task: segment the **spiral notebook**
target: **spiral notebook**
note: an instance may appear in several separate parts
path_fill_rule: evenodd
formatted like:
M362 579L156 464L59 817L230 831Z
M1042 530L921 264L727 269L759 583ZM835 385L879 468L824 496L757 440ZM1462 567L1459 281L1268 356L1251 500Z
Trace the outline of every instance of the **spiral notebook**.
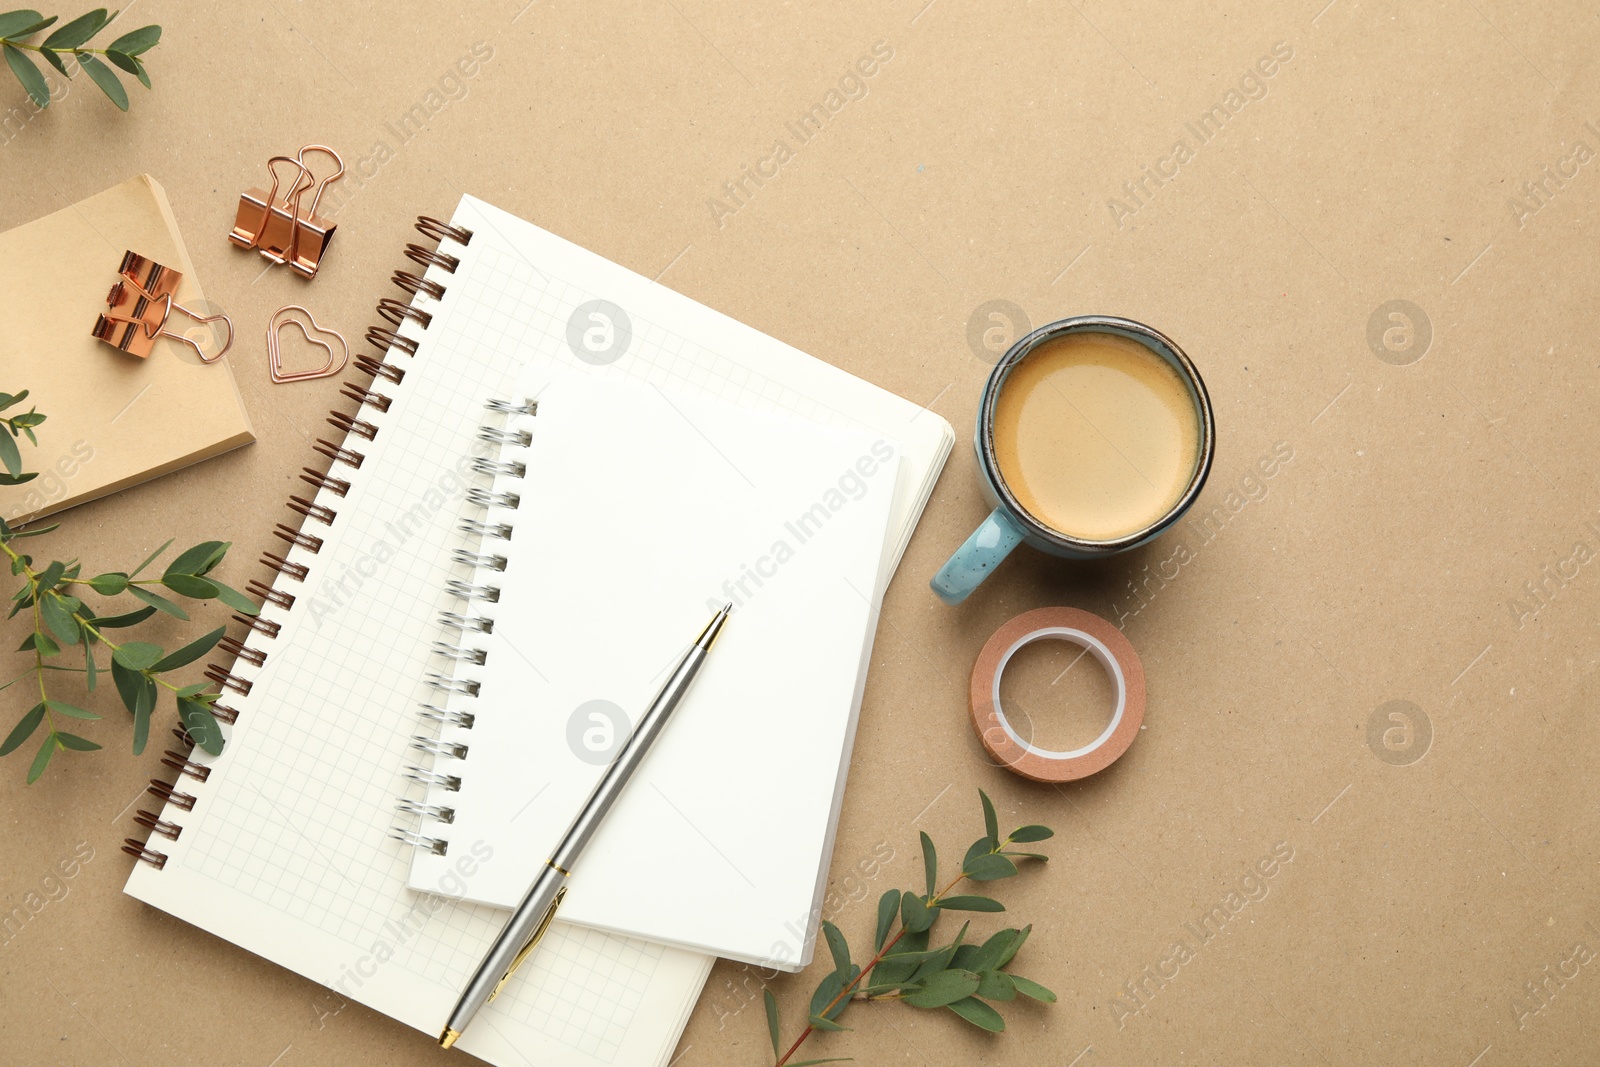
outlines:
M536 410L484 431L505 441L502 453L475 463L495 481L476 493L475 543L460 553L476 572L452 587L463 604L445 618L455 674L440 678L442 731L426 744L432 762L413 769L435 783L425 801L412 886L433 886L467 842L484 841L495 850L467 891L470 899L512 908L520 899L688 641L725 601L735 609L706 668L576 866L559 916L568 921L785 970L802 965L856 712L858 689L876 626L875 602L898 467L897 445L881 435L736 407L724 401L620 381L558 382L540 390Z
M902 471L894 501L895 542L885 558L897 561L953 440L948 424L914 406L469 196L447 223L424 217L417 227L430 242L407 246L406 256L427 269L394 275L409 300L384 299L368 338L383 354L353 361L369 377L342 390L358 407L329 418L339 433L316 443L329 465L304 470L311 492L290 502L305 522L278 525L287 547L262 559L277 573L271 586L249 583L264 605L234 663L206 671L226 692L218 707L229 745L219 758L181 748L169 755L180 777L151 783L160 804L136 817L152 836L125 845L137 858L127 893L328 987L324 996L363 1003L433 1036L505 918L498 909L463 902L490 845L470 841L427 894L406 887L413 848L389 837L416 735L427 735L428 674L448 665L433 649L439 612L451 606L446 582L470 577L471 569L452 560L486 400L505 396L529 367L544 367L550 379L577 374L629 376L721 396L743 406L870 428L900 442ZM557 922L538 950L457 1046L495 1064L660 1065L669 1057L713 961L706 955ZM590 340L607 340L585 306L598 299L628 309L630 345L623 359L596 362Z

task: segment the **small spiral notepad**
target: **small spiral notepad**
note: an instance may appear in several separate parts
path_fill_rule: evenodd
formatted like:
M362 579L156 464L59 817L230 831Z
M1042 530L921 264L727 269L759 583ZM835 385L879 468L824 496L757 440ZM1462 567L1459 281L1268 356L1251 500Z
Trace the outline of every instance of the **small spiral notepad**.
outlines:
M225 691L217 711L228 727L228 747L219 758L189 752L179 781L152 783L164 806L139 818L154 836L127 846L139 859L125 889L134 896L433 1036L506 916L501 910L465 903L493 844L463 840L424 893L406 887L413 848L389 837L418 735L428 735L429 674L451 667L435 649L438 613L452 606L447 582L471 579L472 569L455 559L486 400L510 395L520 376L542 366L551 378L583 374L626 376L715 393L738 404L875 429L900 442L902 459L886 572L901 551L953 440L939 418L469 196L447 224L424 218L417 228L438 244L406 248L426 272L395 274L410 300L381 303L386 324L367 332L382 354L353 361L370 378L343 391L358 407L329 418L339 432L315 446L330 465L304 472L313 493L291 502L305 523L277 528L287 547L263 560L278 573L271 586L251 583L265 605L236 661L207 671ZM461 1048L496 1064L659 1065L669 1056L712 963L706 955L558 923L530 962L460 1041ZM601 366L578 359L566 336L579 307L600 298L628 310L632 344L626 357Z

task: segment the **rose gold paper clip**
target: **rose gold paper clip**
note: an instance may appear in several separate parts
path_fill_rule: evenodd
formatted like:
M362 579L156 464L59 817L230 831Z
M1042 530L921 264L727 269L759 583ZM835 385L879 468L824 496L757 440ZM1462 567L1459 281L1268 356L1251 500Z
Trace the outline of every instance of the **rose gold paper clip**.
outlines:
M98 314L92 333L95 338L121 351L144 359L150 355L158 335L192 346L202 363L214 362L227 352L233 342L233 326L225 314L201 315L175 302L174 296L182 277L181 273L127 250L119 267L118 278L107 296L108 310ZM175 333L165 328L173 309L200 323L222 322L226 330L225 339L211 354L196 340L187 334Z
M328 185L342 177L345 171L342 159L332 148L321 145L305 145L295 157L275 156L267 161L271 181L268 190L254 188L241 195L234 226L227 238L238 247L257 250L273 264L285 264L307 279L315 276L335 230L335 223L316 214L321 198ZM309 152L320 152L331 157L339 169L320 180L313 175L303 157ZM275 167L282 162L296 168L295 176L280 200L278 194L282 181ZM301 207L304 194L314 189L310 205Z

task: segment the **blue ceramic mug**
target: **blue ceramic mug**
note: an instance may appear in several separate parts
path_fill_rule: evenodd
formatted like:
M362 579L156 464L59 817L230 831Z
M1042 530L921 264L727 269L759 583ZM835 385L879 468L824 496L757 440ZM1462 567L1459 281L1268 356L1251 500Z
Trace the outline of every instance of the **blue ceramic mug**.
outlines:
M1204 384L1192 362L1174 342L1150 327L1131 320L1107 316L1079 316L1045 325L1017 341L993 369L982 392L974 440L984 495L993 511L944 565L930 583L936 594L948 604L960 604L1018 544L1026 543L1047 554L1072 559L1097 559L1145 544L1175 524L1197 498L1211 468L1215 445L1213 413ZM1137 342L1177 370L1193 401L1198 425L1198 454L1193 472L1183 493L1166 513L1147 526L1114 540L1090 541L1054 529L1029 512L1009 488L996 460L994 434L996 403L1012 371L1033 351L1052 340L1079 333L1111 334Z

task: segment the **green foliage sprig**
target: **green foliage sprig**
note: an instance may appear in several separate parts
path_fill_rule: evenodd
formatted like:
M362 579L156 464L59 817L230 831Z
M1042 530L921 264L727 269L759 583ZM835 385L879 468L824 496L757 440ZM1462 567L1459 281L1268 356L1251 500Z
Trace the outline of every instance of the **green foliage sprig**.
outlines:
M951 893L964 881L988 882L1018 875L1019 861L1048 859L1040 853L1009 850L1011 845L1048 840L1054 832L1043 825L1025 825L1000 838L994 805L980 789L986 833L968 848L957 876L938 890L938 860L933 842L925 832L921 834L925 881L925 893L889 889L879 898L873 954L864 967L853 964L846 938L833 923L824 921L821 927L835 967L819 983L809 1002L807 1026L786 1049L781 1045L778 1006L770 989L763 996L776 1067L800 1067L842 1061L847 1056L791 1062L798 1049L815 1032L848 1030L837 1019L851 1002L893 1000L921 1009L946 1008L969 1023L989 1032L1003 1032L1006 1023L994 1003L1013 1001L1020 995L1045 1003L1055 1003L1056 995L1041 984L1006 970L1031 932L1031 926L1001 929L980 944L966 940L971 922L964 923L952 941L930 948L932 929L945 911L996 913L1006 910L999 901L984 895Z
M0 757L13 752L45 725L48 731L30 766L27 782L36 782L58 750L93 751L103 746L58 727L58 717L96 722L100 714L51 697L46 684L49 672L84 674L86 689L93 694L103 669L94 655L97 644L111 651L109 668L115 688L132 718L132 751L141 754L148 740L151 720L162 687L173 694L183 727L197 746L214 755L222 751L224 738L211 708L220 695L205 684L179 685L164 676L205 656L223 637L226 627L219 627L169 653L151 642L110 640L106 632L136 626L160 611L187 622L188 612L154 587L194 600L216 599L237 610L254 616L259 607L247 597L211 576L231 545L209 540L180 553L157 579L138 577L173 544L170 539L131 572L107 572L84 579L78 560L55 561L36 569L33 558L14 547L16 541L49 533L58 525L19 532L0 519L0 551L9 561L11 574L24 580L12 597L11 617L30 611L33 627L17 651L32 654L33 666L0 686L0 691L32 677L37 683L38 699L0 744ZM37 445L33 429L47 419L32 409L25 413L0 418L0 485L22 484L36 475L23 470L18 440L23 435ZM109 600L126 595L143 604L133 610L128 602L110 610L90 608L78 592L88 592ZM84 667L71 667L52 662L74 646L81 646ZM0 413L18 405L28 394L0 394Z
M37 107L44 110L50 103L49 87L40 71L24 52L37 52L63 76L72 77L64 57L70 55L121 111L128 111L128 94L114 71L98 56L137 78L147 89L151 84L140 57L159 42L162 30L158 25L143 26L119 37L104 49L86 48L86 44L118 15L98 8L61 26L37 45L26 40L58 22L58 16L43 17L38 11L22 9L0 14L0 47L6 62Z

